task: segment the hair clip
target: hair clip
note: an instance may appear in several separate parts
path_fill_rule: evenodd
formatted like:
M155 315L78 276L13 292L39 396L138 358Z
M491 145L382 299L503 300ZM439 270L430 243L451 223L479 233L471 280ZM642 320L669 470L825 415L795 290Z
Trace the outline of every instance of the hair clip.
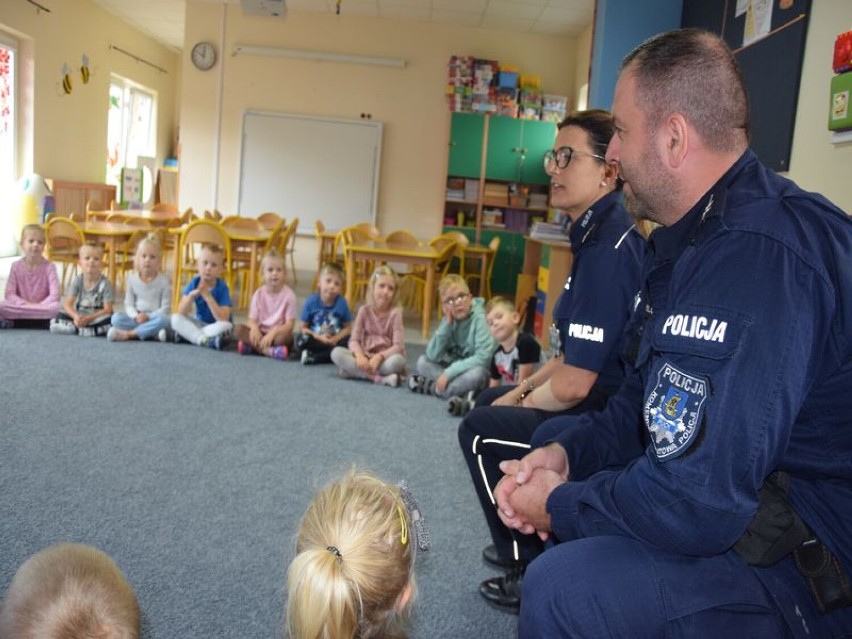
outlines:
M339 564L340 563L341 563L343 558L341 553L337 547L333 546L328 546L327 545L326 550L332 553L336 558Z
M402 481L398 485L403 504L408 512L409 518L414 529L414 537L416 537L418 550L427 551L431 549L431 536L418 505L412 494L409 490L406 482ZM404 527L406 543L408 538L407 527Z

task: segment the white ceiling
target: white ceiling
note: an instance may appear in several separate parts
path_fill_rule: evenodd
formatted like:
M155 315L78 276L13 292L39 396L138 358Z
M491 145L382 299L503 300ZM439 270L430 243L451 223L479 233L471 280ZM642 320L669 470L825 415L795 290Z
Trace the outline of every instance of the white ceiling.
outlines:
M413 20L470 27L555 35L577 35L593 21L595 0L341 0L340 19L353 15ZM177 50L183 49L186 0L94 0L97 4L163 44ZM287 11L310 11L334 14L336 7L335 0L286 0ZM240 0L196 0L208 2L238 4Z

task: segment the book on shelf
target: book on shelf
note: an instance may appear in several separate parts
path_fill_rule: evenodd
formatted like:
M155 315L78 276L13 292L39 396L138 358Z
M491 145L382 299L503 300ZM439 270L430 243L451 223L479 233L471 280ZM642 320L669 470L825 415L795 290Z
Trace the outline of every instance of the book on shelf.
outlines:
M530 237L536 239L552 241L567 242L571 242L566 230L561 224L557 224L545 222L536 222L532 224L530 231Z

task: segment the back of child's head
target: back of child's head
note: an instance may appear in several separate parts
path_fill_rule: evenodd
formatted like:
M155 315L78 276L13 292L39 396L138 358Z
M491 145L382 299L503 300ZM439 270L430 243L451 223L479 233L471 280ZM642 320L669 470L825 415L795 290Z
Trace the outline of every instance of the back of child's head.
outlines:
M439 283L438 288L439 295L443 297L448 290L455 287L465 294L469 294L469 288L465 279L459 275L454 273L450 273L442 277Z
M37 235L44 241L46 238L46 234L43 226L39 224L26 224L22 229L20 237L20 242L23 243L25 239L28 235Z
M493 310L498 308L509 314L517 312L515 305L507 298L499 295L490 298L486 304L485 309L486 314L489 314Z
M374 302L374 294L373 290L380 278L385 277L393 279L394 290L390 305L392 307L396 305L398 299L400 282L399 277L392 267L388 265L380 265L374 271L370 278L366 293L366 304L371 307Z
M140 269L140 259L143 253L151 251L155 251L158 258L161 254L161 248L160 239L156 233L148 233L137 243L134 255L134 267L138 272Z
M287 625L290 639L360 639L405 637L409 607L413 594L413 559L418 541L401 489L383 482L370 473L353 469L318 492L302 519L297 539L296 555L288 571Z
M343 284L346 278L344 269L339 264L332 262L324 264L320 271L320 279L328 275L335 277Z
M63 543L51 546L33 555L23 563L13 578L0 609L0 636L4 639L137 639L140 635L140 612L135 594L117 566L105 553L87 545Z

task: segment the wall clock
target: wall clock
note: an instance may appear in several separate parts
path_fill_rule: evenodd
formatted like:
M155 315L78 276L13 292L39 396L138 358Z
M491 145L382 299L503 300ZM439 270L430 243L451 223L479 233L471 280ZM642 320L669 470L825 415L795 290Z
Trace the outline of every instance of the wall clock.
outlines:
M200 70L208 70L214 66L216 62L216 51L212 44L208 42L199 42L193 46L191 53L191 59L194 66Z

